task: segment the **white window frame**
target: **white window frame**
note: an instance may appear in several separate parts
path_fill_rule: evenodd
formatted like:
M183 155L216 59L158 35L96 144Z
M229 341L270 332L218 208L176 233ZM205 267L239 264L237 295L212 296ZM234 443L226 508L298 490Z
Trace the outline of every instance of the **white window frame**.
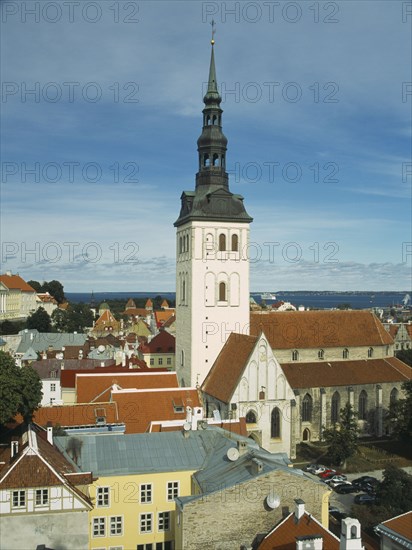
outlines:
M110 516L109 519L109 525L110 535L108 536L122 536L123 534L123 517L124 516L121 515L117 516ZM113 527L115 532L112 531Z
M171 520L171 516L170 511L165 511L163 512L158 512L158 531L161 532L166 532L170 531ZM167 525L167 527L164 526Z
M106 536L106 517L93 517L92 530L92 534L93 538L104 537Z
M174 481L171 481L167 482L166 491L167 495L166 493L167 501L169 502L173 502L175 498L179 496L180 492L180 482L177 480ZM176 494L176 489L177 489L177 493ZM176 487L177 484L177 488Z
M153 484L151 483L147 483L143 484L140 484L139 493L140 499L140 503L143 504L151 504L153 501Z
M110 507L110 487L106 486L101 486L103 487L97 487L96 490L96 507Z
M35 489L35 506L38 507L43 507L48 506L49 502L49 489L47 488L41 488L39 489Z
M147 513L141 513L139 517L139 531L141 534L148 533L152 533L153 531L153 515L152 511ZM151 528L147 528L149 523Z
M24 490L13 490L11 493L11 501L12 509L21 509L26 508L27 500L26 495L26 491ZM17 504L13 503L15 502L15 494L17 498ZM20 502L23 501L23 503Z

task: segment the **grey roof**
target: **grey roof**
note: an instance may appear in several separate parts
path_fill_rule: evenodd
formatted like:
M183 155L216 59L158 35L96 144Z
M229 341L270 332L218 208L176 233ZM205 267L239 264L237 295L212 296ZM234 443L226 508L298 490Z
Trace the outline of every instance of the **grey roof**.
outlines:
M232 434L220 428L210 426L202 430L188 432L187 437L180 431L153 433L118 435L76 435L79 450L77 464L81 471L92 471L95 476L106 476L189 470L196 471L195 477L203 492L211 492L215 486L230 486L255 477L250 468L252 458L258 458L264 465L262 474L279 468L293 475L304 475L301 471L290 469L287 465L289 461L285 454L272 454L260 448L252 440ZM235 447L238 439L246 442L248 451L235 462L231 462L227 457L227 452L230 447ZM54 438L55 443L67 458L71 458L68 449L73 448L73 438L65 436ZM191 499L196 497L185 497Z
M42 360L34 361L31 366L38 374L42 380L52 378L52 370L54 373L53 378L60 379L60 374L63 366L65 370L88 370L104 366L102 364L103 362L105 367L115 366L115 363L113 359L109 360L81 359L44 359Z
M47 351L50 346L52 346L54 350L60 350L64 347L69 346L83 346L87 338L87 334L61 333L41 333L34 329L35 330L25 330L20 332L21 340L17 348L16 353L26 353L29 348L31 348L36 352Z

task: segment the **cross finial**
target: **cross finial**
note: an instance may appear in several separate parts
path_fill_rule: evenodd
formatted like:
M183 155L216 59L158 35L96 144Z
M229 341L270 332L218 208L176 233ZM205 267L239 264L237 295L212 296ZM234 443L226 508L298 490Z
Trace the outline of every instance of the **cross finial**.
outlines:
M216 25L214 20L212 20L210 24L211 24L212 28L212 37L211 42L212 46L213 46L215 42L214 37L214 36L216 32L215 25Z

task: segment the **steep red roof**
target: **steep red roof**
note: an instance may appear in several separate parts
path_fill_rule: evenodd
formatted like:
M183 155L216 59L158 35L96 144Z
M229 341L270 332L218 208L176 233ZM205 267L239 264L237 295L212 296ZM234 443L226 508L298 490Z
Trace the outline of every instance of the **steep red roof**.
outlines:
M143 353L175 353L175 337L166 331L162 330L149 342L140 345L139 350Z
M393 343L393 339L376 316L368 311L337 310L327 311L293 311L262 313L258 312L250 312L250 335L259 335L262 330L268 339L272 349L315 348L388 345Z
M29 285L18 275L12 275L4 274L0 276L0 282L4 284L9 290L20 290L23 292L29 292L36 293L36 291Z
M323 361L307 363L300 363L300 362L281 364L284 373L291 387L295 389L300 388L356 385L381 383L390 382L404 382L412 379L412 368L407 365L395 357L390 357L383 359L370 359L350 361Z
M170 318L174 316L175 310L171 309L167 310L163 310L155 311L154 313L157 327L159 328L165 325L165 324Z
M231 333L229 337L215 361L202 386L202 391L215 397L225 403L229 402L246 366L248 358L250 357L257 340L257 336L250 336L241 334Z
M117 366L112 366L104 367L96 366L95 368L89 369L81 369L67 370L65 369L60 372L60 382L62 388L75 388L76 374L80 373L85 374L105 374L124 373L130 371L125 367Z
M381 523L384 526L405 538L412 542L412 511L403 514L385 521Z
M323 540L323 548L326 550L339 550L340 542L338 538L329 531L311 515L305 512L299 520L296 520L294 513L290 514L275 527L263 540L258 547L258 550L296 550L296 539L302 537L321 536Z

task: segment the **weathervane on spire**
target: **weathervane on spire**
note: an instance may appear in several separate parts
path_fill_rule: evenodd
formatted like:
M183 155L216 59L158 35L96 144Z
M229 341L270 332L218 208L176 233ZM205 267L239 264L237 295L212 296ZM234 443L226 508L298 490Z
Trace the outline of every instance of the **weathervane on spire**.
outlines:
M212 28L212 35L211 42L212 46L213 46L215 42L214 37L214 36L216 32L215 25L216 25L214 20L212 20L210 24L211 24Z

